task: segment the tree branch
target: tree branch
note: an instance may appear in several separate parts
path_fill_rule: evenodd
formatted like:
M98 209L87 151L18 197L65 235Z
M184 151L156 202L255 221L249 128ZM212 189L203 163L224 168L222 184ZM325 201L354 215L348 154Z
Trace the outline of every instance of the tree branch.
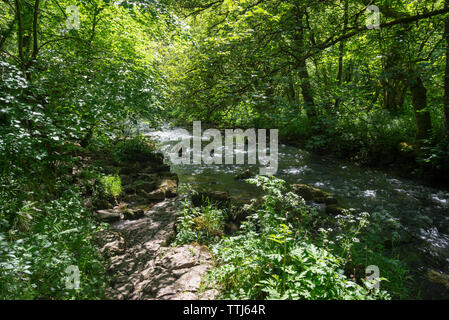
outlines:
M439 15L444 14L449 12L449 8L445 8L426 13L402 18L393 21L387 22L380 24L379 28L385 28L394 26L400 24L405 24L433 17ZM339 42L350 38L358 34L370 30L365 27L357 28L350 32L346 34L340 36L336 38L333 36L329 38L321 44L311 49L322 50L331 47ZM314 52L309 52L306 56L307 59L314 54Z

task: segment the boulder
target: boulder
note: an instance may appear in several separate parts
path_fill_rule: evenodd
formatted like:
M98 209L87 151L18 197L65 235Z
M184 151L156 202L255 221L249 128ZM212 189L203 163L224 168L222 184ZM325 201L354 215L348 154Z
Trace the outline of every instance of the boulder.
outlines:
M138 173L137 176L138 176L138 180L148 181L156 183L157 182L159 178L159 174L157 173Z
M178 179L177 174L166 177L163 177L159 185L159 188L164 190L165 192L166 197L174 197L177 195Z
M429 270L427 273L427 279L433 283L438 284L444 287L448 290L449 290L449 275L433 270Z
M94 207L97 209L112 209L113 207L113 205L106 199L96 199L94 202Z
M237 180L241 180L251 178L253 176L252 172L248 169L244 170L243 170L236 174L235 179Z
M130 209L126 208L121 212L125 215L124 216L125 219L134 220L141 218L144 216L144 210L140 209Z
M129 194L131 195L126 195L124 199L126 202L134 204L144 204L148 202L146 198L139 195L133 194ZM145 191L140 191L143 192ZM145 195L147 195L146 193Z
M136 193L136 189L135 186L136 185L131 184L123 186L123 188L122 188L125 194L132 194Z
M148 198L149 193L143 189L139 189L137 192L137 195L143 198Z
M112 222L119 221L121 218L120 212L113 210L99 210L94 213L94 217L98 219L103 221Z
M140 172L145 173L149 173L147 174L156 173L170 171L170 166L168 165L162 164L158 164L160 165L151 165L147 167Z
M292 184L293 192L295 193L303 198L307 201L313 201L319 203L324 203L329 205L333 204L337 204L338 202L331 194L318 188L313 187L306 184L294 184L293 186Z
M106 257L110 257L118 255L123 254L126 248L126 244L125 240L122 235L118 232L108 230L104 230L95 234L94 239L98 245L102 254Z
M206 275L212 264L212 257L207 248L191 245L185 245L166 249L158 255L154 261L153 267L145 273L144 279L146 280L140 287L144 298L171 300L172 299L198 299L202 291L201 289L206 289L204 293L209 292L202 299L212 299L216 298L217 291L212 288L202 288L204 275Z
M136 173L140 171L141 171L142 168L141 163L137 162L128 162L119 170L120 175L128 175Z
M130 175L123 174L121 175L120 176L120 177L122 185L128 185L132 184L134 180L132 176Z
M153 166L162 165L164 160L164 156L163 153L159 152L142 152L140 153L136 153L135 155L135 159L148 165Z
M149 200L164 200L166 196L165 194L165 190L163 189L158 189L154 191L151 191L153 192L147 194L146 198Z
M156 188L156 182L153 180L141 181L143 180L139 180L134 183L135 189L136 191L141 190L145 190L146 192L150 192L155 190Z

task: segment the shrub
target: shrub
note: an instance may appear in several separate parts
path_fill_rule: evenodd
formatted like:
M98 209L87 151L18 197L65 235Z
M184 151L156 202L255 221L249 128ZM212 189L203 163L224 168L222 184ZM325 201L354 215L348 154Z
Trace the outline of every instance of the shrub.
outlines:
M112 155L115 161L121 163L134 160L141 160L145 161L153 158L154 146L147 141L144 137L138 136L128 139L119 141L112 149Z
M100 299L104 297L106 278L102 259L97 250L91 243L92 234L99 228L81 205L80 197L73 190L68 190L61 197L46 204L40 209L29 204L26 209L29 222L29 229L26 233L13 229L0 231L0 299ZM80 289L66 289L67 267L72 266L78 267L80 274Z
M200 207L193 207L190 200L186 200L184 207L178 220L176 242L178 244L182 244L195 242L201 244L208 244L218 240L223 236L224 220L225 215L223 211L218 209L210 202Z
M121 178L117 175L107 175L105 176L99 176L99 180L103 187L104 193L105 191L106 196L112 197L116 200L121 195L122 191Z

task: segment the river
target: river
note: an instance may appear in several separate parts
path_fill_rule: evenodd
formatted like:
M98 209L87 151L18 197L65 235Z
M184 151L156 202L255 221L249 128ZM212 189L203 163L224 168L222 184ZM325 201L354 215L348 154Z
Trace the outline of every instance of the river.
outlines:
M449 275L449 191L430 187L385 171L359 166L353 163L328 156L316 155L297 147L279 144L279 164L276 176L292 183L305 183L333 193L344 206L350 207L395 221L399 231L397 242L400 246L401 255L415 279L422 298L430 299L449 298L447 290L440 290L426 278L426 274L430 269ZM242 199L251 199L259 194L257 188L235 178L236 174L251 165L176 165L170 163L172 172L178 173L180 184L204 185L211 189L228 191L233 198ZM164 153L169 161L168 153L183 137L176 128L149 129L147 125L142 124L139 130L156 142L160 151ZM254 173L259 171L259 164L251 166Z

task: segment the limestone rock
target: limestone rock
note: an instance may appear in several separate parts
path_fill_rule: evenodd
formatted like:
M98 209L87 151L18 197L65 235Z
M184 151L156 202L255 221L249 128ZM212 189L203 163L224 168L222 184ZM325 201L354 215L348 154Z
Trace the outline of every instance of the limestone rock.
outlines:
M94 213L94 217L95 217L98 219L109 222L114 222L120 220L121 217L120 212L113 210L99 210Z
M165 190L162 189L158 189L154 191L148 194L147 194L146 198L150 200L164 200L166 196L165 194Z
M132 183L134 180L131 175L127 175L124 174L120 175L120 178L122 185L128 185L132 184Z
M154 181L145 181L139 180L134 183L134 185L136 190L145 190L146 192L150 192L155 190L156 188L156 182Z
M251 171L249 170L251 169L245 169L247 170L240 171L235 177L236 180L241 180L251 178L253 175Z
M185 245L180 247L170 248L156 258L154 269L146 276L148 280L143 288L144 294L156 299L198 299L198 291L202 283L202 279L211 266L210 262L212 258L208 250L204 247L189 245ZM217 292L208 292L207 298L212 299L216 296Z
M165 192L165 196L171 198L169 197L174 197L177 195L178 179L177 175L170 174L172 175L165 177L164 176L161 180L160 185L159 183L159 188L164 190Z
M126 195L124 198L125 201L129 203L136 204L146 204L148 201L149 200L144 197L141 196L141 195L129 194L131 195ZM146 193L145 196L147 195Z
M147 167L140 172L145 173L151 174L152 173L157 173L161 172L170 171L170 167L169 165L161 164L159 165L155 165L157 166L152 165Z
M111 226L112 230L105 231L102 236L100 246L102 252L108 259L108 272L111 276L112 280L107 291L107 298L120 300L127 299L214 299L219 293L213 288L207 288L199 291L204 276L212 264L212 257L207 248L197 245L187 245L176 247L167 247L167 241L174 236L174 224L177 218L177 212L176 199L168 199L155 205L141 219L124 221Z
M427 273L427 277L431 282L444 286L448 291L449 289L449 275L438 272L434 270L429 270Z
M337 203L336 199L333 198L331 194L318 188L313 187L306 184L296 184L292 185L293 190L295 193L303 198L307 201L313 201L318 203L335 204Z
M100 248L100 252L107 257L118 255L124 253L126 245L125 241L123 237L120 233L112 231L101 231L95 235L95 240L98 244Z
M126 219L134 220L137 219L142 218L144 215L144 210L140 209L125 209L123 212L125 220Z

